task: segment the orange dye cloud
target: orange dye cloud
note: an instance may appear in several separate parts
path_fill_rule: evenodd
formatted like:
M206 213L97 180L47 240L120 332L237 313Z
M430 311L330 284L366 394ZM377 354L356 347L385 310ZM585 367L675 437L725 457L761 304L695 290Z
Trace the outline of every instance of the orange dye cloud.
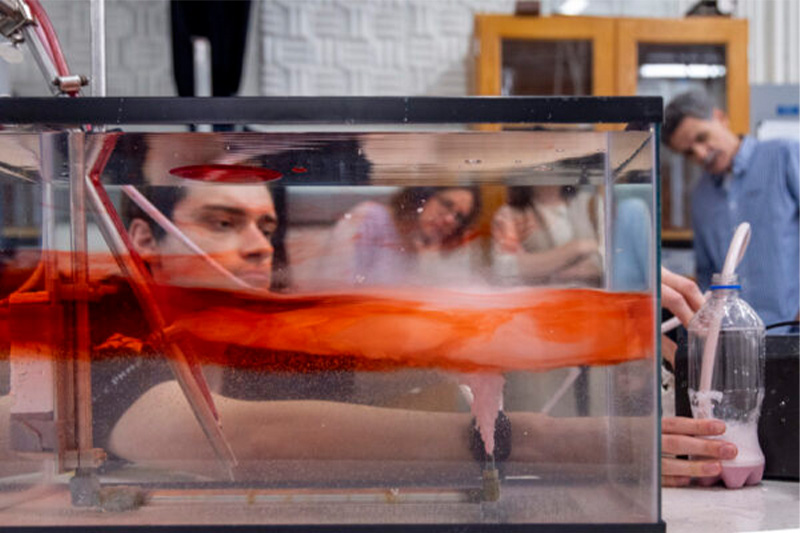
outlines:
M467 292L433 288L402 288L288 296L258 291L251 292L164 286L151 287L168 326L161 334L170 341L191 344L198 362L245 368L259 367L259 360L269 360L275 352L298 352L296 372L306 371L309 353L317 360L315 370L340 369L342 357L354 361L355 370L376 370L401 367L424 367L466 371L547 370L566 366L614 364L653 356L655 349L654 301L648 294L606 292L601 290L532 288L498 292ZM146 323L123 280L117 278L114 283L92 281L92 289L84 294L62 290L54 305L14 295L4 300L0 313L0 343L3 353L36 357L66 357L68 339L75 336L69 318L75 298L89 298L90 324L94 359L141 352L140 341L160 337ZM99 263L110 270L107 258Z

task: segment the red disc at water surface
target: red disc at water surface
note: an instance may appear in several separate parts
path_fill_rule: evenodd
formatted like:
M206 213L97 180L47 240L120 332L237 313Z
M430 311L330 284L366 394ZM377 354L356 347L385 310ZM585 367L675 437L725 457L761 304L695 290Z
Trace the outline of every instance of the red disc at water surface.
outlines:
M226 183L256 183L276 180L282 177L281 173L272 169L243 165L209 164L204 165L198 165L186 166L174 168L169 171L170 174L181 178L207 182Z

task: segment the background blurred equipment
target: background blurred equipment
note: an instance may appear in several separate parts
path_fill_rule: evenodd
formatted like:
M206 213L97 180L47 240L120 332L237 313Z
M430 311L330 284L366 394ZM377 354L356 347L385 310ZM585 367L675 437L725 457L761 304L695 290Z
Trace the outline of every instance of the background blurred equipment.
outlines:
M736 6L736 0L700 0L687 11L686 16L731 16L735 10Z
M751 85L751 131L760 141L775 138L791 138L800 139L800 87L796 84L765 84L765 85Z

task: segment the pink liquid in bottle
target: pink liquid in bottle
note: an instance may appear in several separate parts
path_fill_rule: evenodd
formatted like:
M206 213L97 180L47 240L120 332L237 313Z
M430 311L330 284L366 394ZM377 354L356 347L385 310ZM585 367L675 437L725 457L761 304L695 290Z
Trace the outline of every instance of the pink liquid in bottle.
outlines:
M757 434L757 423L726 422L726 432L719 439L736 444L738 451L737 456L732 460L722 462L722 471L720 475L709 477L699 478L698 483L703 486L710 486L720 481L728 488L733 489L760 483L763 476L765 464L764 456L759 445Z

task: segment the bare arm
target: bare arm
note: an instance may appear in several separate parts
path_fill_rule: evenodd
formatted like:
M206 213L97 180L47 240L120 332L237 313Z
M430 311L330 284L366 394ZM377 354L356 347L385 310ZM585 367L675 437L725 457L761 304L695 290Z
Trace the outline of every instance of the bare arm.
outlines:
M471 419L467 413L434 413L320 401L268 401L248 402L215 395L215 401L224 425L224 430L239 461L266 459L397 459L464 460L470 457L467 444ZM110 439L110 448L113 453L127 459L143 463L156 463L164 461L213 461L214 457L176 382L167 382L152 388L133 404L115 426Z
M580 239L571 241L561 246L546 250L531 252L519 251L516 255L520 273L523 278L531 278L546 277L584 261L592 259L592 255L598 253L598 246L596 241L589 239Z
M595 252L584 256L576 262L562 270L557 271L554 277L558 280L566 282L577 281L595 283L599 282L602 278L602 268L600 254Z
M362 405L320 401L264 401L250 402L215 396L226 434L240 462L278 459L389 460L473 461L468 445L473 417L467 413L445 413L379 408ZM176 383L166 382L153 388L135 402L115 426L110 439L110 452L140 464L198 471L213 471L215 458ZM554 418L537 413L508 413L512 423L512 461L571 462L603 462L608 460L607 450L601 445L608 430L608 420L604 418Z

